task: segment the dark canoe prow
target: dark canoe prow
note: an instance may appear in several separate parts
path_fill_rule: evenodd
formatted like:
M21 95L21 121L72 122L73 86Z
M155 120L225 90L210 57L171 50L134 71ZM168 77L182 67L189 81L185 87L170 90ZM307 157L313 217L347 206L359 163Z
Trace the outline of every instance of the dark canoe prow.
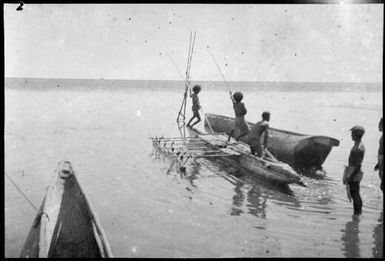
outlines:
M323 164L330 152L333 146L339 146L339 141L333 138L324 136L315 136L287 131L273 128L269 128L269 137L267 147L270 152L279 160L289 164L296 170L313 168L317 169L321 169ZM207 113L206 116L214 132L220 132L229 134L233 126L234 118L225 116ZM248 144L247 137L239 139ZM248 122L250 129L255 123ZM205 122L205 129L209 128L206 120Z
M55 178L52 184L48 186L47 191L39 211L35 219L21 252L21 257L87 257L91 258L112 257L110 247L102 227L79 183L75 175L69 162L61 162L56 172Z

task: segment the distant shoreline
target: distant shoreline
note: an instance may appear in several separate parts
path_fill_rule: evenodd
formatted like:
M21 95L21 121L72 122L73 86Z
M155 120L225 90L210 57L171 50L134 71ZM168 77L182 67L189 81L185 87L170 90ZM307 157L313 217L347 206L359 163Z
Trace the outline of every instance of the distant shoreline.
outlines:
M60 89L63 90L96 91L105 90L135 90L139 89L159 91L164 90L171 90L180 91L184 90L184 81L180 80L130 80L92 79L66 79L44 78L27 78L5 77L5 89L18 89L39 91ZM316 91L327 92L331 92L335 91L342 92L356 91L369 92L381 92L383 83L359 83L337 82L264 82L242 81L228 81L230 88L234 91L286 91L290 92L295 91L318 92ZM226 84L222 81L198 81L191 81L191 85L200 84L205 90L212 91L223 90L228 91Z

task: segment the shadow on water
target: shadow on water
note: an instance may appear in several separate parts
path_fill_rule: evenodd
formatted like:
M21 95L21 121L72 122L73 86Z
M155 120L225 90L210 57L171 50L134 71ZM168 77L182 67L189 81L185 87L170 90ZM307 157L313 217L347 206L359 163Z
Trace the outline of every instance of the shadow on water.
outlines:
M293 191L289 187L263 181L253 176L249 176L251 173L245 173L245 175L239 178L241 182L238 182L234 188L235 195L233 197L233 202L231 211L231 215L238 216L245 213L261 218L267 218L266 211L269 201L275 201L296 207L300 206L299 202L294 195ZM245 211L241 209L246 209Z
M350 258L357 258L361 257L360 255L359 242L360 244L359 233L360 235L359 225L361 217L356 215L352 215L352 220L349 220L345 225L345 229L342 230L343 233L341 238L344 248L342 249L343 251L344 256Z
M352 258L361 258L360 247L360 231L359 227L361 216L353 215L351 220L349 220L345 225L345 229L341 231L343 232L341 239L343 243L344 248L342 249L345 257ZM374 246L372 249L372 253L374 258L383 258L383 211L382 211L378 220L378 223L373 230Z
M383 258L383 211L382 211L378 220L378 225L374 228L373 232L374 244L373 250L372 248L373 257L378 258Z

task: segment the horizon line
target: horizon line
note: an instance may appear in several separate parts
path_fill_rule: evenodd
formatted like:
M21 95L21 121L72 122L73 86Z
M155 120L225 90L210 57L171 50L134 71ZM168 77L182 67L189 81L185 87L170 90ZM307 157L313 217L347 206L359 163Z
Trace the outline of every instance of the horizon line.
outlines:
M185 82L185 80L161 79L120 79L102 78L104 77L96 78L59 78L45 77L47 78L39 77L21 77L9 76L5 76L4 79L36 79L59 80L95 80L118 81L168 81L181 82ZM336 83L359 84L381 84L384 82L361 82L355 81L351 82L347 81L313 81L315 82L307 81L273 81L253 80L227 80L227 82L265 82L271 83L269 82L275 83L279 82L284 83ZM190 82L225 82L222 80L191 80L190 78Z

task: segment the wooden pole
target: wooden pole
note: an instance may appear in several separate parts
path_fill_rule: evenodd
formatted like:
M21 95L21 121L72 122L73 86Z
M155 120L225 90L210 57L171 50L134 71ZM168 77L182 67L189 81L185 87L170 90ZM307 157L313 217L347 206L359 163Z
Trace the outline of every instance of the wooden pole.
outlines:
M229 92L231 92L231 90L224 76L224 75L221 70L215 59L213 55L209 49L207 49L213 59L213 60L217 67L225 83L227 88L228 88Z

